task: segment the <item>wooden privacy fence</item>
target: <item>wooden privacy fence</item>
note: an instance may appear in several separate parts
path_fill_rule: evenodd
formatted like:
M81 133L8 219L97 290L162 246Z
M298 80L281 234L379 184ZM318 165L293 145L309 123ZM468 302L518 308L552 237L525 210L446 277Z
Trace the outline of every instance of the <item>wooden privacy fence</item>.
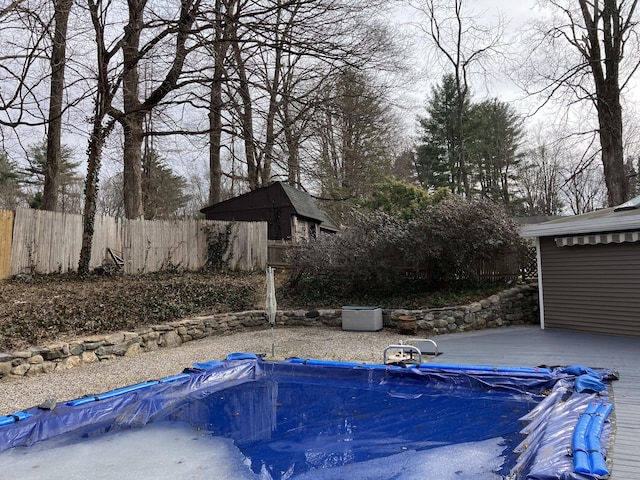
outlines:
M11 266L11 251L12 245L13 223L14 216L12 211L4 210L0 210L0 279L6 278L10 276Z
M304 244L294 243L290 241L276 240L268 240L268 258L267 262L269 266L284 268L288 268L291 266L291 262L288 256L291 251L297 249L304 248Z
M227 222L204 220L185 220L165 221L131 220L96 215L90 268L100 267L116 258L122 260L121 267L125 273L143 273L173 269L179 269L193 271L202 269L207 263L209 252L208 243L213 233L220 232L228 240L221 263L229 269L248 271L265 269L267 262L267 222ZM77 271L82 238L82 216L63 213L29 209L17 209L13 221L13 243L9 242L10 256L10 271L1 278L22 273L48 273ZM3 238L7 237L2 215L0 213L0 252L5 259Z
M477 268L478 280L491 282L502 281L517 281L521 275L521 269L522 259L515 253L505 253L489 260L479 262Z

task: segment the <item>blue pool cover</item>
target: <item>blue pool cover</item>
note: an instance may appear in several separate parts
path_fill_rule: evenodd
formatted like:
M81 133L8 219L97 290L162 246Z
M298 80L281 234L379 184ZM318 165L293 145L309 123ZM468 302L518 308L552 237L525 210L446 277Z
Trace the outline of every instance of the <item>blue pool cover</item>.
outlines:
M195 364L181 374L66 402L51 410L35 408L0 418L0 452L54 438L65 438L72 442L110 432L135 428L158 422L186 422L196 429L233 440L256 473L265 472L273 479L294 478L300 474L388 457L404 451L425 451L437 446L479 442L497 438L503 438L500 467L492 478L515 480L585 480L607 476L606 447L611 433L608 418L613 406L609 401L608 381L615 377L614 372L578 366L566 368L539 368L425 364L411 367L337 362L298 358L270 363L253 354L231 354L226 360Z

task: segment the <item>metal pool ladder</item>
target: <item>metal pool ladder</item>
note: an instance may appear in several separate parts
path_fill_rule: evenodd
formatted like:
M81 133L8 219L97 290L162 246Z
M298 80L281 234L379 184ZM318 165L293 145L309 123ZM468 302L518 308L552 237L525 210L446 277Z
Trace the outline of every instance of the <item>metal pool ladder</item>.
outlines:
M431 344L434 348L434 356L438 356L438 348L437 344L434 340L430 339L417 338L415 339L410 338L405 340L400 340L398 344L390 345L383 350L383 363L388 364L387 352L391 350L395 350L395 354L392 359L390 356L389 363L396 363L400 362L404 363L419 364L423 363L422 360L422 356L426 349L426 344ZM418 357L414 358L414 353Z

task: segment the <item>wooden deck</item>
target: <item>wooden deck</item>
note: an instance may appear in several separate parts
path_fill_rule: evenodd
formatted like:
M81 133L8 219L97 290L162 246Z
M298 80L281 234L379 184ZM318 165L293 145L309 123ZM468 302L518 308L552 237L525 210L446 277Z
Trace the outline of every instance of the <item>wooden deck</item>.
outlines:
M433 363L485 364L497 366L564 366L578 364L596 368L607 368L619 371L620 380L613 382L614 420L616 425L613 448L609 452L612 465L610 480L640 480L640 339L538 329L530 327L520 327L441 335L434 337L442 354Z

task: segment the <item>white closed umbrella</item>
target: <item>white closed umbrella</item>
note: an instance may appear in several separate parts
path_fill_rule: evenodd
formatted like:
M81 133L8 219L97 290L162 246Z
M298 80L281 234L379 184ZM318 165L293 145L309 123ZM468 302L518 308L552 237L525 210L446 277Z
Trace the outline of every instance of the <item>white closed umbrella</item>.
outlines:
M277 310L277 303L275 293L275 282L274 275L275 269L272 267L267 267L266 284L266 291L265 312L271 326L272 336L272 346L271 357L275 359L275 343L273 337L273 327L275 326L275 322Z
M266 295L265 310L270 324L273 326L275 325L275 321L277 309L277 303L275 293L274 267L267 267L266 288Z

